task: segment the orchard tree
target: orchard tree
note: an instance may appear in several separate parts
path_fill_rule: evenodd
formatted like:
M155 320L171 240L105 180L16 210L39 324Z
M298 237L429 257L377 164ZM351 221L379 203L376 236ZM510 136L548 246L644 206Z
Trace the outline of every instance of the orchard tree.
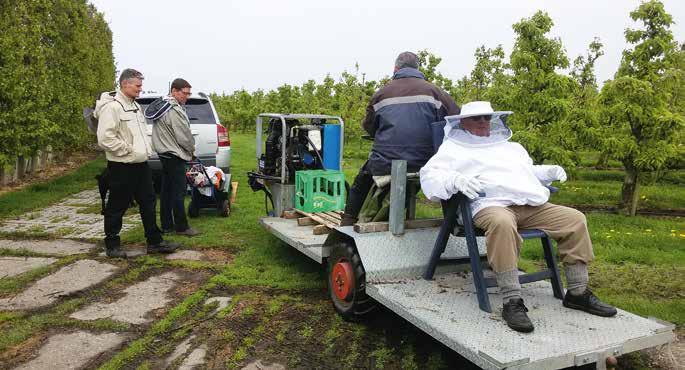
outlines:
M612 157L622 162L626 173L622 188L621 206L627 215L635 215L639 196L639 183L646 172L663 170L677 154L678 138L683 129L684 122L682 114L671 102L673 94L682 94L682 83L673 85L671 79L678 75L682 76L682 64L678 64L678 50L671 31L672 17L665 11L662 3L658 1L650 1L641 4L637 9L630 13L631 18L644 24L642 29L627 29L625 33L626 41L634 47L623 52L623 58L615 79L605 84L601 93L601 102L603 107L604 149Z
M505 73L510 66L504 61L505 55L501 45L493 49L486 48L484 45L476 49L474 55L476 60L474 68L469 75L458 80L455 89L457 92L455 98L458 102L463 103L471 101L490 101L496 109L509 110L509 99L511 84L511 75Z
M546 159L550 159L562 165L568 166L572 164L570 158L571 148L566 147L564 139L569 133L564 124L571 102L572 80L567 76L560 74L556 70L569 68L569 61L559 38L551 38L547 36L553 25L553 21L546 13L539 11L530 18L526 18L512 26L517 37L510 58L510 65L513 73L510 105L508 109L514 111L511 121L515 139L525 146L536 163L541 163Z
M586 56L578 56L574 61L570 75L574 83L572 87L572 105L566 120L566 124L569 134L566 138L568 147L585 148L595 148L600 137L598 132L599 124L599 110L598 97L599 93L595 73L595 64L598 58L604 54L602 50L603 45L597 37L589 45ZM607 153L600 153L600 158L597 166L605 166L608 159ZM574 162L579 162L578 152L574 151Z
M444 77L437 70L437 66L441 63L442 59L441 57L435 55L429 51L424 49L418 52L417 55L419 59L419 69L424 75L427 81L433 83L439 82Z
M86 144L89 136L80 116L81 108L93 104L97 93L112 89L114 80L114 64L112 50L112 34L103 17L94 6L84 1L62 0L1 0L0 5L0 68L0 152L0 168L12 163L17 156L31 156L48 146L58 150L69 150Z
M474 68L471 73L469 78L472 88L471 95L469 100L486 100L491 101L489 91L492 86L502 77L507 66L504 61L505 55L502 46L500 45L493 49L486 49L484 45L476 49L475 55L476 61Z
M596 60L604 54L602 49L603 45L597 37L588 45L588 51L586 56L578 56L573 63L573 68L571 72L571 76L576 82L583 92L588 92L592 95L596 95L597 85L594 69Z

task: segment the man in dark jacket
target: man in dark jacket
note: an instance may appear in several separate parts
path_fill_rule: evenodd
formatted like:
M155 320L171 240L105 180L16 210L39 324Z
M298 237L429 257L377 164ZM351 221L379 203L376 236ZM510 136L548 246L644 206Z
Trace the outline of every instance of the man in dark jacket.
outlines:
M350 225L357 221L358 214L373 183L373 176L390 174L392 160L399 159L407 161L407 171L416 173L430 158L433 154L431 123L443 120L445 116L459 114L459 108L449 94L433 84L426 81L424 75L418 70L419 60L415 53L403 52L396 58L393 79L374 94L367 107L367 114L361 126L375 139L369 158L360 170L350 190L342 222L343 225Z

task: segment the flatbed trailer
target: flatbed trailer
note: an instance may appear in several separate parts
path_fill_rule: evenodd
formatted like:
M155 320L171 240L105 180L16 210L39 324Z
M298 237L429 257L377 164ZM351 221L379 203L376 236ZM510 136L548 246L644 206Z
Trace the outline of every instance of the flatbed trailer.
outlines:
M421 278L427 270L438 232L436 224L414 219L416 200L410 199L409 206L405 211L405 196L416 183L408 180L412 175L406 173L406 162L393 160L390 184L389 222L384 225L359 224L354 227L330 224L314 226L299 222L292 210L294 206L295 188L286 164L289 160L285 139L272 136L267 140L280 151L279 167L267 174L262 147L263 119L270 119L271 135L287 133L287 128L301 123L293 120L320 120L337 121L344 133L344 123L340 117L323 115L262 113L256 119L258 173L251 174L271 198L273 209L269 216L260 219L261 225L270 233L318 263L327 265L329 294L337 312L346 319L360 319L377 304L383 305L483 369L555 369L595 363L598 369L604 369L608 358L668 343L674 339L674 325L654 319L641 317L620 309L615 317L605 318L566 308L553 296L551 283L545 280L522 285L522 294L529 309L529 316L536 328L532 333L521 333L511 330L503 321L499 309L489 313L480 309L469 267L469 255L465 238L450 235L441 259L450 263L438 265L432 280ZM477 238L477 252L483 261L486 252L484 238ZM339 169L342 165L343 135L339 137L340 145ZM488 296L495 302L499 301L495 290L488 290ZM332 220L329 214L308 219ZM325 235L315 231L316 227L325 229ZM267 153L277 153L267 147Z
M401 235L394 235L390 232L357 233L351 226L337 227L326 235L313 235L313 226L298 226L297 220L266 216L259 221L267 231L316 262L324 264L333 247L340 243L353 243L361 258L366 275L366 294L473 363L484 369L555 369L596 363L597 368L604 368L606 358L665 344L674 339L674 325L649 318L645 318L620 309L615 317L605 318L566 308L552 294L551 284L545 280L522 285L522 294L530 310L528 314L537 329L531 333L519 333L509 329L503 321L499 310L489 313L480 310L470 274L458 265L439 266L433 280L423 280L421 276L428 262L437 232L436 228L408 229ZM451 236L444 257L456 259L468 257L464 239ZM496 289L488 292L493 302L497 302ZM479 248L484 248L484 241L479 239Z

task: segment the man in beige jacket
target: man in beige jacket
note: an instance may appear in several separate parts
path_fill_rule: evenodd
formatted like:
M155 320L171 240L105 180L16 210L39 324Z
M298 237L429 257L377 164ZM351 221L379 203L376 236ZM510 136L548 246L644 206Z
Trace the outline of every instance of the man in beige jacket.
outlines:
M113 100L96 106L95 115L98 119L98 128L97 132L98 144L105 151L110 184L110 192L104 214L105 245L107 257L126 258L126 254L121 248L119 235L122 225L122 218L128 207L131 198L135 199L138 205L145 232L148 253L172 253L179 245L163 241L161 232L157 226L155 206L156 198L153 188L151 173L147 163L151 150L146 138L146 124L140 105L134 100L141 94L143 75L134 69L124 69L119 79L119 88Z

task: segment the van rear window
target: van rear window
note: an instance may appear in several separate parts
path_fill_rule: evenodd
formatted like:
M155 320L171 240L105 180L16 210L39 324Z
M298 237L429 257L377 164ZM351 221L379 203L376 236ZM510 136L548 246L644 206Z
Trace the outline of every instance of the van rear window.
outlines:
M208 100L199 99L189 99L185 107L191 124L217 124L214 115Z
M208 100L190 98L185 105L186 111L191 124L217 124L214 115ZM155 100L154 98L141 98L136 100L141 106L144 111L151 102Z

